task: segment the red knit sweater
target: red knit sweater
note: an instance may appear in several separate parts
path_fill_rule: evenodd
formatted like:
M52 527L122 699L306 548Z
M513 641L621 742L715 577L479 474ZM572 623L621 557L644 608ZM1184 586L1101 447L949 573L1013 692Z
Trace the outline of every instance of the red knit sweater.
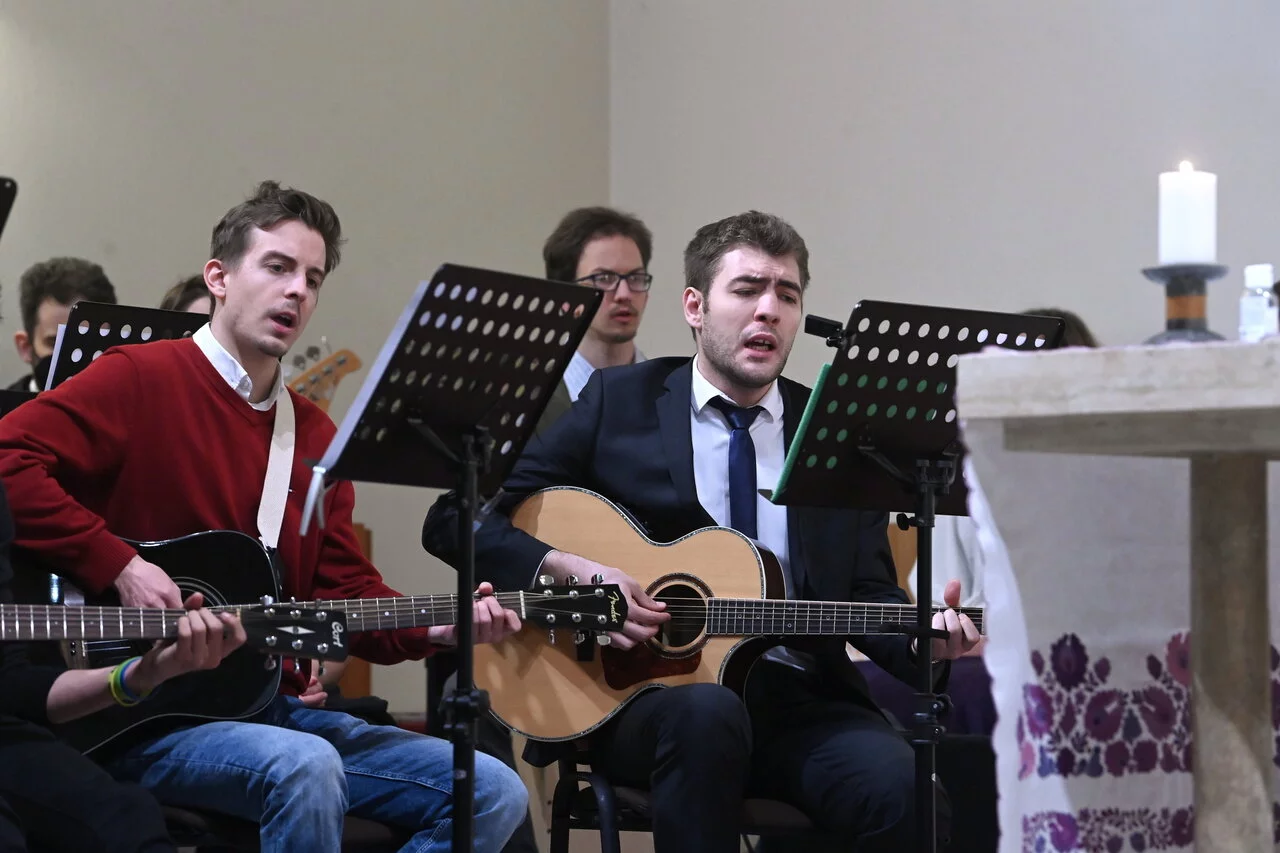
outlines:
M136 552L118 536L140 541L172 538L210 529L233 529L258 537L257 516L275 412L258 412L241 399L190 339L121 347L107 352L85 371L0 419L0 480L7 491L15 523L15 544L35 553L90 592L105 591ZM302 600L397 596L360 551L352 526L354 491L350 482L338 482L325 497L325 528L312 524L306 537L299 536L301 514L312 472L304 460L319 460L336 431L327 414L295 393L296 437L291 486L278 545L284 569L285 594ZM430 652L425 629L354 633L351 652L374 663L389 664L423 657ZM305 677L286 666L285 688L292 693L305 686Z

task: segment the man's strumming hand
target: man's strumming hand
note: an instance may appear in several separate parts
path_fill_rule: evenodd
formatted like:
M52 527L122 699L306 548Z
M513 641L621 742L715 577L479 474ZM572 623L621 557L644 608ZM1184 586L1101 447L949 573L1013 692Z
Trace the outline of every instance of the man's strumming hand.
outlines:
M582 583L600 575L602 584L614 584L620 587L628 602L627 618L622 631L608 633L612 646L622 650L630 649L653 638L657 634L658 626L670 619L670 614L666 612L666 604L652 599L635 579L616 568L608 567L576 555L553 551L548 553L542 565L543 571L562 583L571 576L576 576Z
M139 555L135 555L116 578L114 585L119 595L122 605L128 607L167 608L176 609L184 606L180 590L174 582L160 567L145 560Z

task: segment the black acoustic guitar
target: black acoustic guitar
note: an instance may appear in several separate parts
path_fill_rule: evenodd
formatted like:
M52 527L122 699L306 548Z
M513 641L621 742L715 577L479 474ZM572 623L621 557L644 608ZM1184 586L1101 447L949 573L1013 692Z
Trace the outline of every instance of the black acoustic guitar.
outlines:
M163 684L144 702L128 708L114 707L58 728L58 733L82 752L91 753L129 732L131 738L153 734L155 725L192 724L203 721L244 719L262 710L279 691L281 668L276 657L262 655L263 650L298 658L338 659L346 654L346 633L454 624L457 609L456 593L338 601L281 602L282 595L269 554L258 540L237 531L214 530L156 542L130 542L140 556L164 570L186 596L199 591L211 609L229 609L280 622L280 630L262 636L260 643L234 651L217 669L186 674ZM572 628L580 637L620 630L626 618L626 599L616 585L567 585L496 594L503 606L517 612L527 627ZM148 647L129 640L142 635L121 630L96 633L111 626L97 617L99 607L52 607L44 639L76 638L67 650L76 667L112 666ZM308 633L322 623L323 633ZM121 608L121 613L138 613L137 609Z

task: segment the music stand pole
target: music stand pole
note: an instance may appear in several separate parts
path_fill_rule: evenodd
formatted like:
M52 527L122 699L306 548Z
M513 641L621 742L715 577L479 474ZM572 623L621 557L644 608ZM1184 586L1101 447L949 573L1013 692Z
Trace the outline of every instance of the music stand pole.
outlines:
M954 400L955 368L960 355L992 346L1024 351L1057 348L1065 325L1055 318L862 300L844 324L809 315L805 332L819 336L840 353L822 368L793 439L772 501L776 504L908 513L897 518L900 529L918 528L915 624L879 625L879 633L901 633L915 638L917 669L910 738L915 750L915 819L917 852L930 853L936 849L936 747L944 732L938 718L950 704L946 696L935 693L932 647L933 590L932 535L936 514L967 515L965 483L956 477L963 455Z
M315 465L303 515L304 532L314 515L323 526L323 493L327 482L338 479L439 489L456 489L460 497L456 629L457 677L454 689L442 700L446 730L453 745L453 850L471 851L474 842L475 748L478 718L489 708L487 692L476 689L474 667L475 525L483 494L497 493L534 430L546 404L603 299L596 289L446 263L418 286L382 348L322 459Z
M909 523L917 528L917 592L916 625L918 680L912 724L913 742L915 749L915 806L917 841L916 849L922 853L932 853L936 847L936 747L944 731L937 718L948 707L947 699L935 693L932 657L932 538L937 498L949 490L955 471L954 462L921 460L916 464L917 502L915 516Z
M460 502L458 535L461 547L461 559L458 568L458 603L456 625L457 647L457 669L454 689L443 700L446 717L446 729L453 744L454 779L453 850L472 850L474 837L475 751L478 718L488 710L488 693L476 688L474 682L474 623L472 606L475 571L474 522L479 499L478 480L482 469L487 470L493 441L484 426L462 435L463 452L459 490Z

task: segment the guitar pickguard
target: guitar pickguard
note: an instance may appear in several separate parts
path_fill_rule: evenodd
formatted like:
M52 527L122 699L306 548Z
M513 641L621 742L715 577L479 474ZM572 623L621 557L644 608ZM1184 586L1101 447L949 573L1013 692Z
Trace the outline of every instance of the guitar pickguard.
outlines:
M668 677L687 674L695 672L701 664L701 653L677 658L672 658L659 655L650 647L646 645L637 647L629 651L621 651L612 647L603 647L601 655L605 681L611 689L624 690L639 684Z

